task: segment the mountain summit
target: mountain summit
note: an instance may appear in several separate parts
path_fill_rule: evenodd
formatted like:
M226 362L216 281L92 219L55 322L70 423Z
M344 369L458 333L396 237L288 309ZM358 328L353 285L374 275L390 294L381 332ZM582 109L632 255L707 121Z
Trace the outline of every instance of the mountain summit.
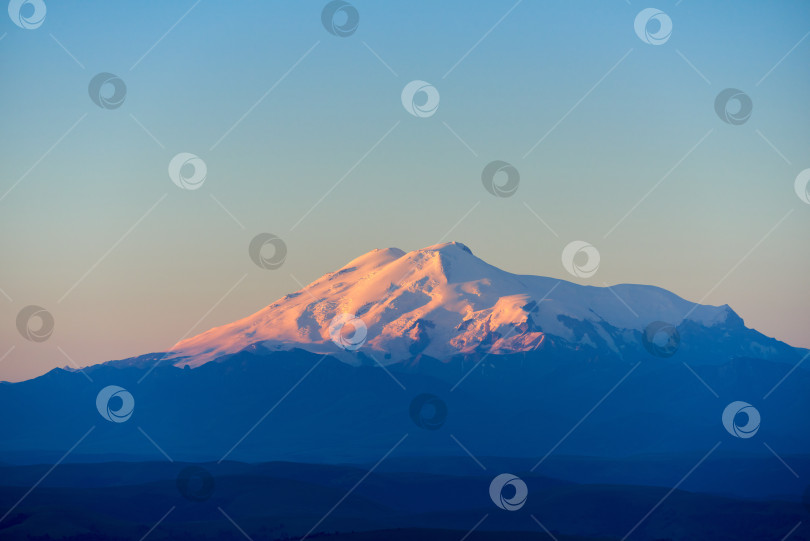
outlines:
M743 354L763 356L783 344L743 327L741 319L727 306L697 305L659 287L625 284L608 287L585 286L554 278L509 273L480 260L466 245L454 241L408 252L395 248L373 250L244 319L212 329L174 345L171 352L176 364L194 367L252 346L272 351L298 348L317 353L328 353L354 365L360 363L365 355L385 365L424 355L443 360L459 355L502 354L560 348L590 350L619 357L639 349L642 334L651 322L662 321L674 327L702 330L713 344L708 350L715 351L728 332L748 331L744 337L734 336L734 351L720 351L720 360Z

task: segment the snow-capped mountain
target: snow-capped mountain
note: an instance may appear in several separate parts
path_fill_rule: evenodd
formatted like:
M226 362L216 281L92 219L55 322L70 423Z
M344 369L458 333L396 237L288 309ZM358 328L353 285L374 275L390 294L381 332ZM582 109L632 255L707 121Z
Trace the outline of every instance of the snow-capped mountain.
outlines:
M406 253L396 249L375 250L244 319L208 331L177 344L174 349L88 367L83 371L57 369L31 381L0 386L0 408L19 413L0 418L0 456L30 457L45 451L59 457L88 426L99 425L83 447L85 453L109 456L156 455L141 426L174 457L184 455L201 461L217 460L238 441L233 458L253 460L374 461L391 449L392 443L410 433L402 452L422 457L455 456L465 453L447 434L455 434L481 457L540 457L566 440L559 452L590 457L635 457L646 454L703 453L722 436L729 451L772 456L766 447L729 435L721 420L725 405L733 401L745 401L761 411L763 422L759 435L781 453L807 453L810 435L795 427L808 425L810 373L801 366L808 353L746 328L741 318L727 306L698 306L661 288L640 285L586 286L552 278L510 274L483 262L462 244L448 243ZM137 421L120 424L98 420L97 393L111 384L135 396ZM414 418L413 403L424 396L438 397L449 412L440 430L427 429L421 417Z
M462 243L449 242L406 253L396 248L375 249L246 318L210 330L176 344L171 350L175 364L195 367L222 356L253 346L272 351L298 348L317 353L329 353L349 363L359 363L363 354L387 365L423 354L440 360L459 355L504 354L561 347L580 350L592 350L622 358L626 353L641 351L642 336L649 324L660 320L693 335L692 346L699 339L702 353L719 352L720 361L740 354L766 358L788 346L744 327L741 319L727 306L697 305L655 286L625 284L603 287L581 285L554 278L512 274L484 262ZM731 350L722 346L725 338Z

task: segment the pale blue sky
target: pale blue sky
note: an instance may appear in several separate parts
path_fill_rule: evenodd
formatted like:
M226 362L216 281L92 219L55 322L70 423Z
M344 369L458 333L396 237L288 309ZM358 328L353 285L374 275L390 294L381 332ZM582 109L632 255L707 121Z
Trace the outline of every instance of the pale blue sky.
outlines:
M67 363L65 353L81 365L166 349L183 336L248 315L289 292L373 248L395 246L409 251L445 240L460 240L486 261L513 272L571 278L562 267L559 254L570 240L587 240L599 249L603 263L589 284L641 283L659 285L691 300L732 306L751 326L794 345L810 347L807 232L810 228L810 208L792 192L795 176L810 165L810 75L810 5L805 2L661 2L653 5L673 19L673 35L661 46L649 45L636 37L632 21L645 5L634 1L524 2L353 2L361 17L357 32L345 39L329 34L320 23L324 2L203 1L143 2L47 2L47 16L41 27L26 31L0 16L0 99L2 158L0 162L0 289L0 356L0 380L26 379ZM209 174L200 190L182 191L167 176L168 161L179 152L194 152L206 162ZM246 255L249 241L263 231L283 237L289 250L285 264L275 272L258 269ZM481 169L493 159L511 162L522 174L515 196L496 199L481 186ZM442 96L437 113L429 118L412 117L401 105L400 91L416 78L433 84ZM49 341L27 342L16 332L15 315L29 303L51 311L57 324ZM753 99L753 116L740 127L723 123L714 112L714 96L727 87L741 89ZM97 107L88 96L88 81L100 71L116 74L128 85L125 103L113 111ZM340 183L303 219L299 220L341 179Z

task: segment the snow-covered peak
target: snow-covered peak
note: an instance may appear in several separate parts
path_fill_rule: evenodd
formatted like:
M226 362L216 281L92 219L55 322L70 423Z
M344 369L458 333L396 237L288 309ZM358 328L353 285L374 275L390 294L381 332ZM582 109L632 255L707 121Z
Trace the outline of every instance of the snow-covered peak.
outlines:
M405 255L405 252L397 248L392 247L384 249L375 249L352 260L336 272L340 272L350 269L362 269L368 271L386 264Z
M464 244L451 241L406 253L398 248L375 249L353 260L335 272L328 273L298 292L292 293L244 319L208 331L179 343L171 350L180 364L200 365L225 354L234 353L254 344L273 349L300 348L319 353L331 353L349 362L357 362L357 350L384 363L402 361L423 353L440 359L459 354L504 353L539 349L549 335L574 344L592 344L596 339L618 352L614 334L641 330L652 321L662 320L677 325L687 318L706 327L722 323L731 311L728 307L698 306L658 287L625 284L608 287L585 286L553 278L510 274L481 260ZM583 323L600 338L582 333Z

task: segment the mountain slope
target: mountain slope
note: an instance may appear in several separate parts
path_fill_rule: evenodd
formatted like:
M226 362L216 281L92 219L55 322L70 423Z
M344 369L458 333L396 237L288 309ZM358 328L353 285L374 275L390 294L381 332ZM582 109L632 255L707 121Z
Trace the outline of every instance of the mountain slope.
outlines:
M271 351L298 348L317 353L328 353L356 365L365 354L384 364L407 360L421 354L442 360L456 355L501 354L560 348L583 350L622 358L628 353L642 352L640 336L651 322L661 321L690 330L705 357L717 357L718 362L744 355L763 358L796 356L793 348L745 328L741 319L726 305L718 307L695 304L659 287L627 284L604 287L586 286L552 278L510 274L477 258L465 245L452 241L407 253L395 248L372 251L244 319L205 332L174 345L171 356L177 365L197 366L254 345Z

